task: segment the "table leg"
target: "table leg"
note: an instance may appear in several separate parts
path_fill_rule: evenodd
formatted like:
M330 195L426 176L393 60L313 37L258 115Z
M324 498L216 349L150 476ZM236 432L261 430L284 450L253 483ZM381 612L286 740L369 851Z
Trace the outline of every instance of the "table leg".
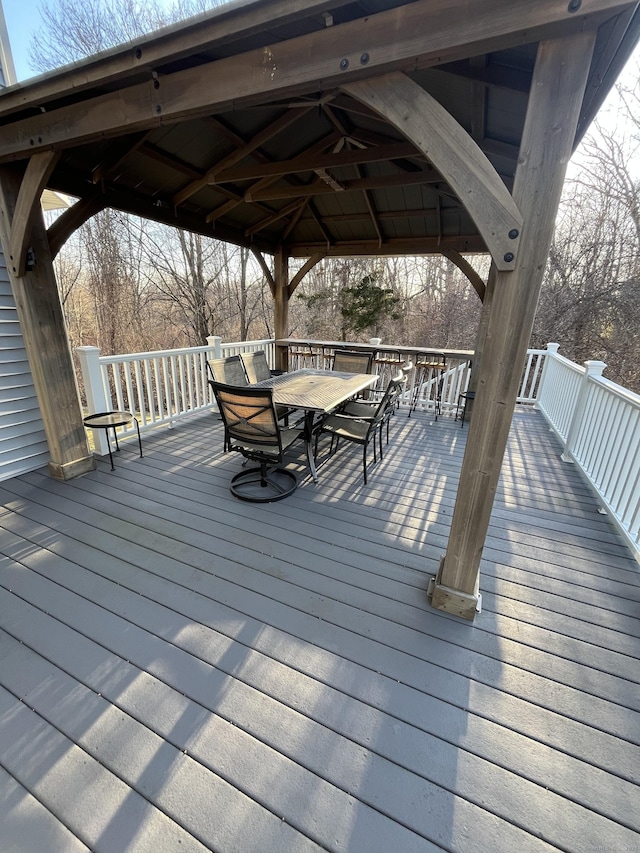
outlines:
M135 417L132 418L135 423L137 431L137 435L139 444L139 448L140 458L144 457L143 456L141 441L139 425L138 419Z
M111 466L111 471L115 470L114 466L111 446L111 442L109 438L108 431L108 427L105 431L106 434L109 453ZM117 428L113 427L113 432L116 443L117 450L119 450L117 439L116 429Z
M313 449L313 431L314 411L307 411L305 414L305 422L304 431L308 464L314 483L317 483L318 477L315 462L315 457Z

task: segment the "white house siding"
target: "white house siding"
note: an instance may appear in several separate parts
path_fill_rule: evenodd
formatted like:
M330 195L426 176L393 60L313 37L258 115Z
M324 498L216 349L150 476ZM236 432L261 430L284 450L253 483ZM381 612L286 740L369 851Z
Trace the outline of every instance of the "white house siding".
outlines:
M35 391L4 257L0 248L0 481L41 467L49 462L50 457Z

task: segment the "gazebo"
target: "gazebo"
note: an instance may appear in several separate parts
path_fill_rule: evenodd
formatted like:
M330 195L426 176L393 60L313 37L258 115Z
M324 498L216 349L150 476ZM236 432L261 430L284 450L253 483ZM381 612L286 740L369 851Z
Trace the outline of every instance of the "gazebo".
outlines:
M638 4L607 0L466 0L462 2L386 0L322 3L311 0L257 0L231 3L180 25L6 90L0 94L0 232L51 457L51 475L66 480L92 469L52 261L69 234L99 210L110 207L251 248L261 264L273 293L276 338L288 337L288 302L303 276L324 257L442 253L464 270L484 303L474 365L477 395L447 550L434 587L433 605L471 620L477 610L479 565L568 159L617 77L640 35ZM79 199L46 231L39 208L45 187ZM463 255L488 252L493 262L487 282L480 280ZM306 259L296 276L289 276L290 258Z

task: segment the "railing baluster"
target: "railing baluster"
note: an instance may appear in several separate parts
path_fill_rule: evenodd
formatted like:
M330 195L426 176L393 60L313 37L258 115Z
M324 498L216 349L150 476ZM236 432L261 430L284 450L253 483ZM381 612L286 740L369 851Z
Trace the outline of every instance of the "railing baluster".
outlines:
M571 460L580 467L605 508L640 559L640 397L603 378L601 363L588 363L588 370L559 355L557 344L549 344L546 350L529 350L523 371L519 402L534 402L551 427L565 444L563 458ZM160 423L171 425L175 419L199 411L209 410L213 404L207 380L206 363L208 358L264 349L270 364L274 364L275 348L273 339L222 344L219 337L211 337L207 346L101 358L96 348L79 348L81 369L88 401L104 401L104 407L133 410L139 417L142 431ZM443 376L442 401L444 411L455 409L460 393L468 388L471 364L452 362ZM420 400L429 399L434 376L428 376L420 392ZM131 426L123 435L134 434ZM415 386L411 383L411 401Z

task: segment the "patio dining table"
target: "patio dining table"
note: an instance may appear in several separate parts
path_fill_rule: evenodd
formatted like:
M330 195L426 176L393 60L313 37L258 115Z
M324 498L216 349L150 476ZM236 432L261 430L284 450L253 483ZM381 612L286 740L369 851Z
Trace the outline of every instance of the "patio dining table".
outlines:
M313 448L313 435L314 419L316 414L326 414L336 409L339 405L375 384L378 377L374 374L354 374L305 368L272 377L256 384L260 387L272 387L274 403L293 409L305 410L304 435L309 469L314 481L317 482L317 473Z

